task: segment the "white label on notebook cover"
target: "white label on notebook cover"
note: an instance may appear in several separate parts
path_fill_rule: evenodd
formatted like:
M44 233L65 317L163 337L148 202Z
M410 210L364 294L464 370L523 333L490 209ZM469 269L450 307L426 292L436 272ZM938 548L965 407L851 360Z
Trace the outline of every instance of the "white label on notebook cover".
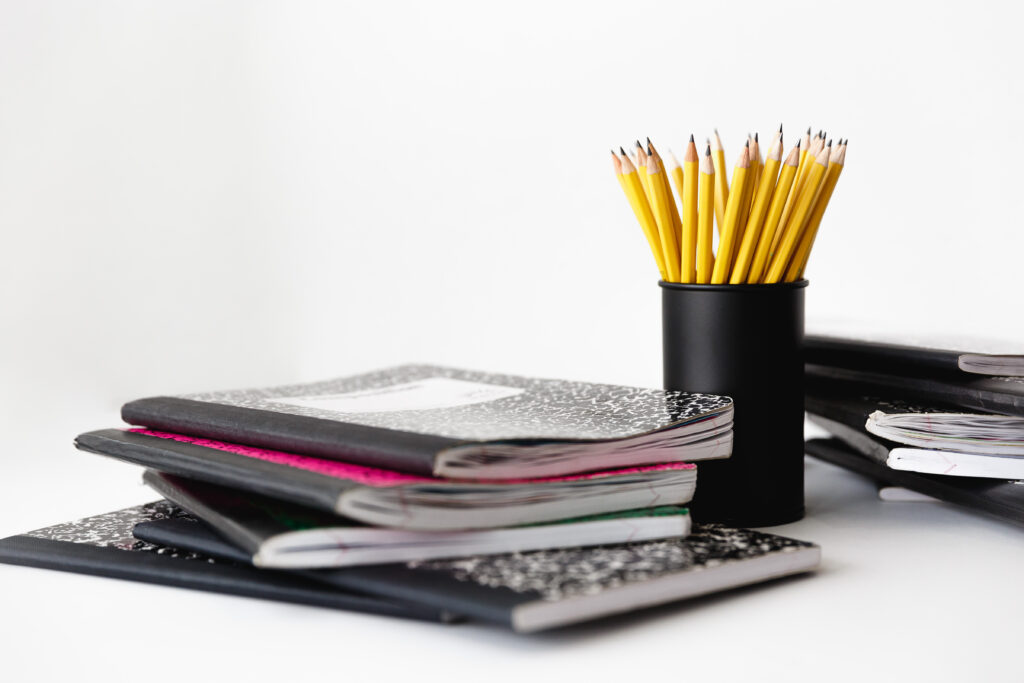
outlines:
M268 400L273 402L308 408L345 413L389 412L449 408L492 401L518 395L526 390L519 388L440 377L434 377L412 382L376 388L331 395L295 397L279 397Z

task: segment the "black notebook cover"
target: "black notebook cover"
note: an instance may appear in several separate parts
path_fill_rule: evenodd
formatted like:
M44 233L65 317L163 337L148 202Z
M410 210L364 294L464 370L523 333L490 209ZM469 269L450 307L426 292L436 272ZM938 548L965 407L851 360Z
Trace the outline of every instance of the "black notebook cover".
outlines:
M901 373L906 373L908 368L915 368L918 372L960 373L959 360L962 352L957 351L876 341L872 341L822 335L807 334L804 340L804 354L805 362L816 365Z
M696 527L688 538L588 548L571 548L366 567L301 571L302 575L356 591L429 605L480 620L499 623L518 631L538 630L572 623L811 570L820 560L820 549L812 544L758 531L705 525ZM206 526L172 519L136 526L137 537L227 557L239 557L240 551ZM534 620L526 613L538 606L565 607L564 613L553 619ZM630 602L613 607L601 601L615 590L625 594ZM717 573L726 584L701 590L697 584ZM694 583L692 593L678 581ZM637 592L650 586L656 589L645 595ZM675 586L663 587L675 579Z
M1024 377L997 377L975 376L963 374L955 376L937 375L931 376L875 372L809 364L805 365L805 383L808 394L884 395L983 412L1010 415L1024 415Z
M903 487L944 501L968 508L1024 526L1024 483L994 479L957 477L925 474L890 469L870 456L853 449L850 445L838 439L813 439L805 442L805 452L812 456L858 473L884 484Z
M337 501L344 492L354 485L353 481L275 462L267 461L224 450L117 429L107 429L82 434L75 438L75 446L80 450L110 457L157 470L248 491L331 513L335 512Z
M435 457L444 450L465 444L610 441L662 430L731 409L732 401L727 397L495 374L426 365L407 365L347 378L302 385L149 398L128 402L122 409L122 418L132 425L426 475L435 473Z
M308 605L433 621L449 622L455 619L449 611L408 603L398 599L376 597L329 586L291 574L256 569L242 564L247 558L239 552L223 552L220 545L210 553L149 543L133 537L132 528L139 523L161 521L189 524L198 529L199 523L164 500L53 526L0 540L0 562L70 572Z

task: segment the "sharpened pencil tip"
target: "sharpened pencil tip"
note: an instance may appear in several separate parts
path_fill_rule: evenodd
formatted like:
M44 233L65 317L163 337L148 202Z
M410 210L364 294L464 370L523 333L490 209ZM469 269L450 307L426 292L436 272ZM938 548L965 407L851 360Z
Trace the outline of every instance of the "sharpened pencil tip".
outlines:
M711 149L710 144L709 142L706 148L705 156L711 156Z
M627 154L624 149L624 148L620 146L620 152L622 156L627 156Z
M832 139L829 139L827 142L826 147L830 148L832 145Z
M778 131L781 134L783 131L783 125L781 122Z
M646 152L649 156L653 156L652 146L651 146L649 142L647 148Z
M755 143L759 142L759 134L756 132L755 131L754 138Z
M809 137L810 136L812 129L810 126L807 129L806 133Z
M748 139L745 144L745 147L749 149L750 143L749 139Z
M694 143L694 136L691 132L689 139L689 143Z
M635 142L636 147L642 150L643 150L643 147L639 140L637 139Z

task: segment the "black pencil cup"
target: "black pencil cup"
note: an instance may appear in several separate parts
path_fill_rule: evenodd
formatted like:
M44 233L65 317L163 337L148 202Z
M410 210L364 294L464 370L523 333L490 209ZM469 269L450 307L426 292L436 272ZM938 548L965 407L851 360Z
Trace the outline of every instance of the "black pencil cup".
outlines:
M662 282L664 387L668 389L720 394L733 397L735 413L733 453L727 460L699 461L696 493L691 507L695 522L719 522L737 526L769 526L795 521L803 517L803 439L804 401L802 352L806 279L790 283L739 285L682 284Z

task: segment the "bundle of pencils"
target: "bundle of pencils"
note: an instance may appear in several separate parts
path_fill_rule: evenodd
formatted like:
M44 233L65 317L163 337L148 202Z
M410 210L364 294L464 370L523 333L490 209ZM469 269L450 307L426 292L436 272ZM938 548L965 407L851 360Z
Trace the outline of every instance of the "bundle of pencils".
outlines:
M716 129L701 158L691 134L681 165L670 152L667 166L648 137L646 148L637 140L633 157L620 147L620 153L611 152L616 175L646 237L664 282L727 284L785 283L802 278L822 219L845 162L846 140L835 143L822 132L812 137L810 128L784 159L781 125L762 159L758 135L749 136L736 162L730 184L726 177L725 154ZM713 232L716 224L718 232L717 249Z

